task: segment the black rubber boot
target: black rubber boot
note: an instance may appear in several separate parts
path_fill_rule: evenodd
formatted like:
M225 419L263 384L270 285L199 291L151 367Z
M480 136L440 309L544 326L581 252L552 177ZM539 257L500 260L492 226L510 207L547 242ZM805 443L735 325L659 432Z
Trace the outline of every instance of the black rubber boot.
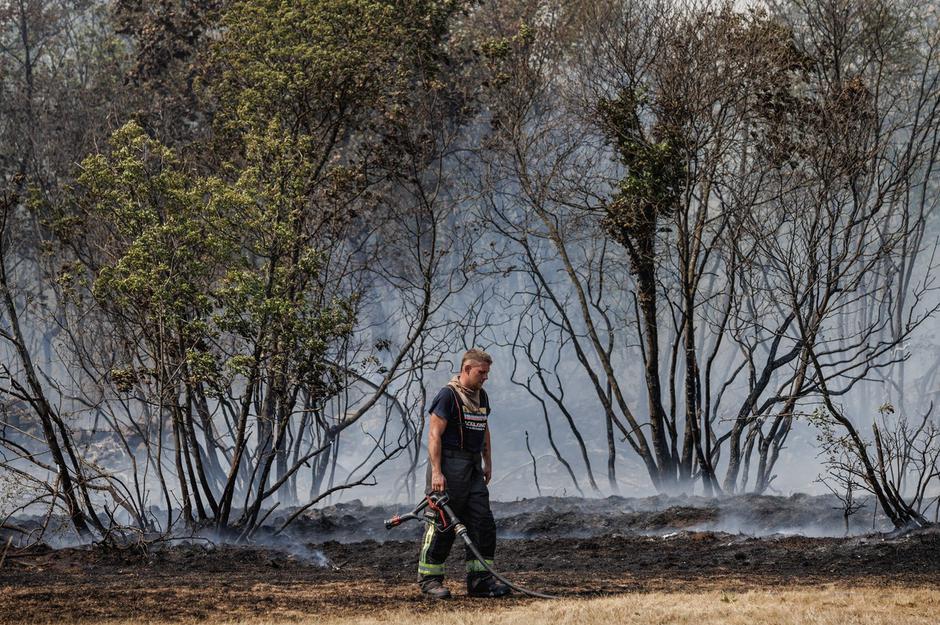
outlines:
M467 577L467 591L469 596L474 597L496 598L505 596L511 593L510 587L487 572L482 573L470 573Z
M451 598L451 592L444 586L442 577L434 576L432 577L424 577L419 583L423 594L429 598L438 599L447 599Z

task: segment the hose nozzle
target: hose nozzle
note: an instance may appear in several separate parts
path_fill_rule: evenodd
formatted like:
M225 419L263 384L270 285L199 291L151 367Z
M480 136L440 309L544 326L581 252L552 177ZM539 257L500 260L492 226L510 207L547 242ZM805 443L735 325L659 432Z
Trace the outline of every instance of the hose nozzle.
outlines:
M406 521L419 518L419 514L424 508L428 506L429 502L428 498L424 498L411 512L401 515L397 514L384 522L386 530L389 530L400 525Z

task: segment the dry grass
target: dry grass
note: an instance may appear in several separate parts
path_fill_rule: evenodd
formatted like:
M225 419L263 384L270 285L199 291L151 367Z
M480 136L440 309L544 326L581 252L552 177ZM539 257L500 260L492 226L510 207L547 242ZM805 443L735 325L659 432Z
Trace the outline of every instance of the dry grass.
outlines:
M581 600L535 601L523 605L507 606L481 600L479 607L456 609L443 603L432 621L468 625L528 625L534 623L550 623L554 625L809 625L936 625L940 620L940 589L928 587L911 588L896 586L849 587L832 584L809 589L757 590L742 592L707 591L698 593L639 593L605 598ZM245 625L372 625L428 619L428 614L417 615L412 611L397 609L361 616L337 618L324 615L285 614L281 619L236 621Z

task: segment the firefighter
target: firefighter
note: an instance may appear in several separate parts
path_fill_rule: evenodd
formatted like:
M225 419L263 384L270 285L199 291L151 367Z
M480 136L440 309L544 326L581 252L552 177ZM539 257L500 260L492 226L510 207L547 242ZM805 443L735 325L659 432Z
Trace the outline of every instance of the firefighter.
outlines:
M495 555L496 527L489 503L488 484L492 475L492 460L489 428L490 404L486 393L482 388L493 360L485 351L470 348L462 357L460 371L435 397L429 409L427 492L447 492L453 512L466 524L471 539L491 567ZM444 527L438 512L428 507L425 514L427 525L422 544L418 562L419 583L424 594L435 599L448 599L452 595L444 584L444 563L456 538L452 528ZM510 593L510 588L487 571L481 562L466 548L467 593L472 597L501 597Z

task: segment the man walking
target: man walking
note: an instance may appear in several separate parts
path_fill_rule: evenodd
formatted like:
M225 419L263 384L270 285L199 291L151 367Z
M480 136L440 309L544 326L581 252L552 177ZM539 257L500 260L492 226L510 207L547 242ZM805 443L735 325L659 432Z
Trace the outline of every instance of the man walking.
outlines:
M486 352L472 348L463 355L459 373L436 395L429 409L427 492L446 492L452 509L468 529L469 535L488 564L492 566L496 544L496 529L489 503L488 484L492 475L490 436L487 423L490 412L489 399L482 387L488 376L492 359ZM451 526L442 531L436 523L437 513L429 508L426 513L427 527L424 536L418 564L419 582L423 593L437 599L450 598L450 592L444 585L444 563L454 542L455 534ZM466 552L467 592L472 597L500 597L510 593L509 587L491 575L467 547Z

